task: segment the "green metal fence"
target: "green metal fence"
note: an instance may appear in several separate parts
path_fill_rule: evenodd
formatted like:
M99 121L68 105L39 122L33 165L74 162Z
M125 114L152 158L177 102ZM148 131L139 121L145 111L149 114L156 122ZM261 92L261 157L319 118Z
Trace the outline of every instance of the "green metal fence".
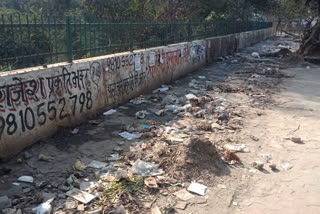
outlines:
M20 68L66 61L71 62L75 59L79 59L126 51L131 51L139 49L171 44L175 43L216 36L268 28L273 25L269 22L249 22L227 21L197 22L176 22L154 23L104 23L88 22L81 18L73 17L67 17L61 20L53 16L44 17L11 15L7 16L2 15L0 23L0 71L5 71Z

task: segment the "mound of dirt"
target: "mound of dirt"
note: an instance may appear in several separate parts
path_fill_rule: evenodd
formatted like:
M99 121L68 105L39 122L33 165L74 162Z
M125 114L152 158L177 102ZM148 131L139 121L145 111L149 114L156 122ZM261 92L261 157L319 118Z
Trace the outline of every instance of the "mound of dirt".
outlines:
M195 179L204 174L220 175L226 173L227 167L223 162L219 153L215 145L211 141L206 138L202 137L191 137L188 141L181 145L179 145L177 152L174 156L174 160L171 161L172 166L168 173L173 177L177 179L184 177L191 180Z

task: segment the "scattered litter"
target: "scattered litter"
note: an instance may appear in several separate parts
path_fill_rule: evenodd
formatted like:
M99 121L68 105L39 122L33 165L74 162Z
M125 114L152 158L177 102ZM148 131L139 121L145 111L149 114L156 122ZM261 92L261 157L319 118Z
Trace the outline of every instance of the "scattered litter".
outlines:
M168 91L170 89L167 87L161 87L163 88L159 88L153 91L152 93L156 93Z
M220 184L217 185L219 189L226 189L227 188L226 185Z
M73 175L70 175L67 180L66 180L68 184L73 185L75 185L80 184L79 180Z
M72 134L77 134L79 132L79 128L76 128L72 130Z
M264 166L264 163L260 161L254 161L252 165L253 167L259 170L262 170Z
M254 174L255 173L258 171L255 169L250 169L249 172Z
M178 201L176 205L175 206L176 209L185 210L186 206L187 208L188 203L182 201Z
M177 110L178 106L174 105L166 105L165 108L166 109L173 112Z
M117 161L119 158L119 154L111 154L109 158L108 157L108 161Z
M190 192L198 194L202 196L204 196L207 189L208 188L204 185L198 183L192 182L190 186L189 186L187 190Z
M174 193L175 196L179 199L183 201L187 201L195 197L195 196L187 191L188 190L183 189L179 191Z
M93 182L83 182L81 183L80 184L80 190L83 191L89 191L93 189L97 186L97 183Z
M302 142L301 138L297 137L292 137L290 138L292 142L297 143L301 143Z
M141 133L136 133L138 132L134 133L130 133L125 131L125 132L118 133L120 134L118 135L130 141L136 139L140 138L142 135Z
M173 113L177 113L181 111L183 111L193 106L191 104L187 104L187 105L180 107L182 106L172 105L166 105L165 108L166 109L173 112Z
M185 98L189 100L194 99L198 99L196 98L198 97L193 94L188 94L184 96L187 97Z
M162 214L162 213L159 208L158 206L154 206L153 208L152 206L151 213L152 214Z
M84 204L86 204L93 200L96 196L93 195L82 191L78 189L75 188L71 190L66 193L66 195L75 199L79 201Z
M108 164L107 163L94 160L87 166L91 168L100 169L106 167Z
M50 161L54 159L54 158L41 154L40 154L38 158L39 161Z
M77 170L81 171L85 169L87 167L79 160L77 160L74 166L74 169Z
M122 141L118 142L119 147L120 146L122 146L126 143L123 141Z
M22 176L18 178L18 182L19 181L27 183L33 183L34 181L33 177L29 176Z
M130 103L135 105L139 105L143 103L149 103L149 101L148 101L143 98L138 98L130 100Z
M118 169L115 174L115 179L116 181L120 181L122 179L127 179L128 178L128 174L126 170Z
M13 183L12 184L16 186L20 186L22 184L15 182Z
M139 126L147 130L150 130L150 126L142 124Z
M144 182L147 187L152 188L158 188L157 182L155 178L151 177L147 177L149 178L145 178Z
M234 63L238 63L238 60L232 60L231 63L236 64Z
M181 142L185 141L181 138L177 137L172 137L168 139L172 142Z
M137 119L144 119L146 115L150 114L150 113L144 110L142 111L135 112L137 113L135 115Z
M233 152L248 152L247 148L246 150L246 145L244 144L237 144L233 145L229 144L225 144L224 147L224 148L229 150Z
M260 57L259 53L255 52L254 52L250 55L255 58L260 58Z
M160 110L154 113L158 116L163 116L167 110L168 109L164 109Z
M204 76L198 76L199 79L206 79L206 77Z
M157 164L155 164L147 162L140 160L138 160L133 164L132 169L133 173L143 176L155 176L163 174L163 171L157 167L159 167L159 165Z
M117 110L113 109L111 109L103 113L106 117L107 116L112 115L112 114L117 112Z
M263 153L262 158L264 158L267 163L271 160L272 160L272 156L269 154L264 154Z
M227 160L228 161L232 162L237 163L241 162L239 157L233 152L229 150L226 150L225 152L225 156Z
M113 151L121 153L122 151L123 153L123 148L122 148L118 146L114 148Z
M54 199L55 198L52 198L50 199L36 207L32 209L33 212L37 214L50 214L52 210L51 202L52 203Z
M289 163L286 163L282 165L283 169L285 169L287 171L293 168L293 165Z
M238 202L233 201L232 205L233 203L233 206L238 206Z
M308 66L305 68L309 70L310 68L310 66Z

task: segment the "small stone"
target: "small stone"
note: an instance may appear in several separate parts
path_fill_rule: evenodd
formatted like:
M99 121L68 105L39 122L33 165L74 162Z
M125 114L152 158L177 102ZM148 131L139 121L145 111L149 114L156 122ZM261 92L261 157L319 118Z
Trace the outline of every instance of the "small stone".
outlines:
M80 211L84 211L85 209L85 208L84 204L81 204L77 206L77 210Z
M262 158L264 158L267 163L272 159L272 156L269 154L264 154L263 153Z
M120 146L122 146L126 143L123 141L122 141L118 142L119 147Z
M272 170L276 170L277 168L276 169L276 164L271 162L269 165L269 166L271 169Z
M301 143L302 142L301 138L297 137L291 137L291 141L295 143Z
M42 154L40 154L38 158L39 161L48 161L48 162L52 160L53 160L53 158Z
M195 197L195 196L187 191L188 190L182 189L184 190L181 190L177 192L174 193L174 195L178 198L183 201L187 201Z
M182 201L178 201L176 205L175 206L176 209L185 210L186 206L187 208L188 203Z
M256 141L260 141L258 140L260 139L254 136L250 136L252 140Z
M128 178L128 174L126 170L124 170L120 169L116 171L115 175L115 179L118 181L122 179L124 179Z
M25 151L23 155L24 159L28 159L32 158L32 154L26 151L26 153Z
M64 206L66 207L64 208L68 210L77 208L78 204L78 202L74 201L68 201L64 203L66 204Z
M256 162L253 162L252 166L257 169L260 170L262 170L264 166L263 162L259 161L254 161Z
M31 188L25 188L24 190L23 188L23 193L27 193L31 191Z
M5 195L6 196L1 196L0 199L0 210L7 208L10 208L12 205L12 201Z

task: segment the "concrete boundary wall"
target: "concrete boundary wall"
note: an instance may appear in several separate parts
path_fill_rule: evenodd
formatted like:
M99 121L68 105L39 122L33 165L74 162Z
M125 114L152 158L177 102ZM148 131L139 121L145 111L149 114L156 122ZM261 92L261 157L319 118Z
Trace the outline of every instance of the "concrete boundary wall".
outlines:
M71 64L65 63L50 65L46 68L38 67L7 72L0 74L0 157L5 158L18 152L41 139L55 133L59 127L72 127L89 118L106 110L119 105L141 94L149 91L200 68L211 62L218 57L230 54L238 50L271 36L271 29L247 32L202 40L176 44L172 45L116 54L93 58L75 61Z

